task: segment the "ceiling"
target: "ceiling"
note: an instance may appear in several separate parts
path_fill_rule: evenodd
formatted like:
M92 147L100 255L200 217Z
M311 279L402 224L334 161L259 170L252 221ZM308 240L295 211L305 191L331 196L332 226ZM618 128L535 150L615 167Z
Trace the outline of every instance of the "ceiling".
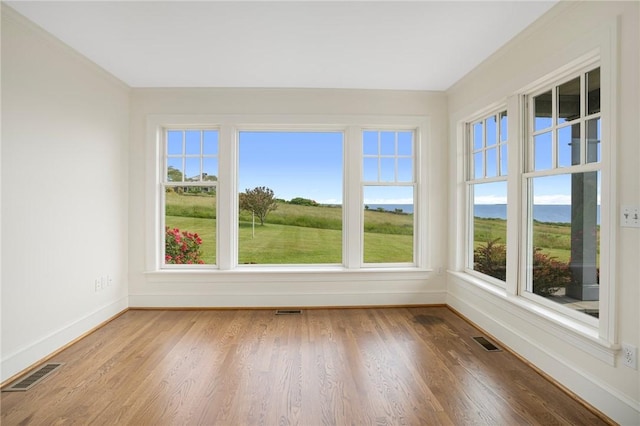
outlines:
M553 6L557 1L421 1L405 2L347 1L231 2L207 1L192 2L182 1L72 1L7 1L8 5L132 87L273 87L446 90Z

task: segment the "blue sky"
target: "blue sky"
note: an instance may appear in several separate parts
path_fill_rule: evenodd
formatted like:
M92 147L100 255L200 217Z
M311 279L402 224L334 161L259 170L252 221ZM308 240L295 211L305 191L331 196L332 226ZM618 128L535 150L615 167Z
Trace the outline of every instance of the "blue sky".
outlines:
M289 200L295 197L310 198L320 203L331 204L342 204L342 192L343 134L339 132L257 132L241 131L239 141L239 170L238 174L239 184L238 190L242 192L257 186L267 186L273 190L277 198Z

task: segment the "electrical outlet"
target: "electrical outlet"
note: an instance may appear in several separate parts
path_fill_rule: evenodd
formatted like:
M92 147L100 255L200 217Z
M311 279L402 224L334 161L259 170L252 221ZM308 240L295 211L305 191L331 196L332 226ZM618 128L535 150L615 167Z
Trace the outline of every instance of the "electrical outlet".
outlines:
M622 362L624 365L633 369L637 369L637 347L632 345L623 343L622 346L622 352L621 354L622 358Z
M636 206L626 205L621 206L620 214L621 226L624 227L640 227L640 207Z
M95 292L99 292L100 290L100 281L99 279L95 279L94 282Z

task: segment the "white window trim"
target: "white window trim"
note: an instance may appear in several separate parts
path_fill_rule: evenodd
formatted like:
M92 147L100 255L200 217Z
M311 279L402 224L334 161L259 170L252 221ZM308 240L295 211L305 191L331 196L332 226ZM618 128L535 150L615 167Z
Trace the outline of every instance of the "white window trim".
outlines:
M505 288L509 277L504 281L498 279L477 271L472 268L474 256L474 247L470 243L474 237L474 214L473 209L474 201L470 189L473 185L494 182L506 182L509 186L508 165L506 174L500 174L501 164L496 164L498 175L493 177L474 178L473 161L470 160L474 154L472 146L471 133L471 128L476 122L483 121L492 116L498 116L502 112L507 111L507 137L506 142L508 163L512 155L512 146L509 122L512 120L508 112L506 100L484 109L480 112L473 115L468 120L464 120L464 172L465 214L464 267L465 272L498 287ZM499 135L500 120L496 120L496 130ZM502 144L499 140L495 148L499 152ZM483 124L484 139L486 137L486 125ZM483 166L484 173L486 176L486 157ZM509 250L507 250L507 266L509 263ZM508 229L509 221L507 220L507 239L509 236ZM507 219L509 207L510 203L507 203ZM501 163L499 159L501 154L498 154L497 161ZM509 247L509 240L504 242ZM510 269L517 268L507 268L507 275ZM482 149L486 152L486 146ZM509 192L506 199L509 200Z
M452 260L458 269L450 273L478 290L479 295L493 301L489 295L506 301L508 311L533 324L537 324L554 335L610 365L614 365L619 347L616 323L617 314L616 289L616 241L618 232L617 219L616 174L610 169L617 163L616 150L618 119L617 111L618 39L618 21L610 20L591 34L581 45L583 49L572 61L559 65L558 58L550 58L540 70L547 70L545 76L532 82L509 94L507 100L509 144L509 170L517 170L517 175L508 179L508 197L510 201L507 211L507 245L518 249L508 251L507 263L519 267L507 269L507 287L502 289L491 284L483 277L474 276L466 271L464 255L458 255ZM522 176L525 170L524 157L521 146L527 135L525 126L526 108L523 95L543 86L552 84L573 70L579 69L585 62L599 60L601 72L601 139L608 141L601 148L602 175L601 190L601 233L600 272L601 282L606 283L600 293L600 313L597 327L591 326L519 295L519 287L524 271L522 265L525 231L524 213L527 207ZM466 124L497 107L503 101L499 101L477 113L457 121L457 171L458 187L457 244L466 244L465 221L468 216L468 202L464 182L466 178Z
M427 165L427 143L430 127L427 118L420 116L300 115L268 115L152 114L147 116L146 164L145 183L146 192L145 261L146 274L157 277L166 274L171 277L182 276L199 281L202 273L208 276L223 273L239 274L259 272L287 273L307 273L349 271L378 271L393 270L399 273L431 271L426 248L428 244ZM343 265L237 265L237 193L238 135L241 130L266 130L341 131L344 135L344 167L343 210ZM168 128L214 128L219 130L219 171L217 191L217 265L206 265L205 269L197 268L181 269L165 268L161 259L163 236L160 232L163 212L161 193L163 167L161 159L163 131ZM362 241L363 201L361 172L362 144L361 140L362 130L373 129L415 130L415 164L417 189L414 201L416 208L414 234L414 264L364 264L362 260ZM346 229L359 230L347 233Z

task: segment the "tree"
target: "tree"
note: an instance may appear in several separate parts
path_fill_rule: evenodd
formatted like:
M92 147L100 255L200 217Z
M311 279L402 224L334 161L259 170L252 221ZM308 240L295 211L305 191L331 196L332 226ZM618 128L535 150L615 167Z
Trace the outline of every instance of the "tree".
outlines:
M257 187L251 190L247 188L244 193L239 193L239 206L241 210L252 212L259 218L261 225L264 225L264 220L269 212L275 210L277 207L277 202L273 190L263 186L264 187Z
M182 182L182 172L179 170L171 166L169 166L167 170L168 181L173 182Z

